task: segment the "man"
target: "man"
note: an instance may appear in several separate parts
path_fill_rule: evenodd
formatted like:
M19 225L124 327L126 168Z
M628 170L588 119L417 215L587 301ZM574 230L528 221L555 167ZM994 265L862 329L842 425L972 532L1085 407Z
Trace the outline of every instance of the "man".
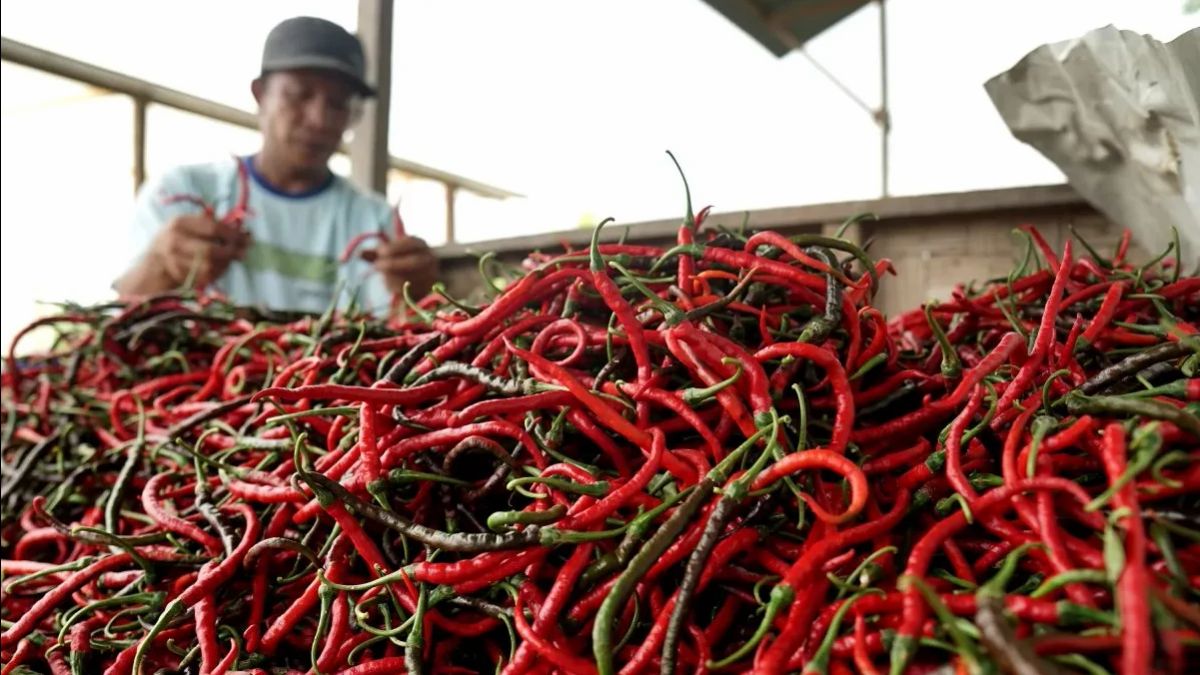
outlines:
M253 156L178 168L144 187L138 197L132 230L136 259L113 286L124 297L174 290L188 283L217 290L237 303L283 310L322 312L334 303L344 308L354 299L360 307L379 312L387 309L391 293L400 293L408 282L415 297L425 294L437 277L436 258L421 239L394 235L391 210L384 198L359 191L345 179L330 172L328 161L361 111L362 100L376 93L364 80L364 52L358 39L337 25L321 19L303 17L286 20L272 30L265 43L260 76L251 83L262 135L261 150ZM388 236L374 244L374 254L338 262L343 249L355 236L383 230ZM247 187L245 216L238 207L242 185Z

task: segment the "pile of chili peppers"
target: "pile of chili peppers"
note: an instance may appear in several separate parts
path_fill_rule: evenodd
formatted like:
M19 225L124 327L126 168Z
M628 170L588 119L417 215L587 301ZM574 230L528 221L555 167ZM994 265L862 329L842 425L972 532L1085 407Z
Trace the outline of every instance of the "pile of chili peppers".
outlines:
M212 296L165 295L130 304L70 308L35 325L58 333L58 345L45 355L9 360L3 378L2 673L764 672L1182 673L1200 657L1200 337L1200 282L1167 256L1140 266L1126 260L1127 236L1114 257L1054 250L1028 229L1026 257L1012 273L888 321L870 299L891 265L838 238L709 228L690 206L674 248L594 241L589 249L529 256L520 272L490 270L494 296L482 307L434 295L388 323L352 312L287 319L237 309Z

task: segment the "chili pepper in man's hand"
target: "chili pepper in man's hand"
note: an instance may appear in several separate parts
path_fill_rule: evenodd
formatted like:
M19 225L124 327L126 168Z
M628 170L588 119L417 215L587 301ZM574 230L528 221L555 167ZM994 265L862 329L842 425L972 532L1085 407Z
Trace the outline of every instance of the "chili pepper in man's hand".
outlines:
M191 280L191 286L204 286L219 278L234 260L243 259L251 240L250 234L238 225L219 221L206 213L195 213L178 216L170 221L156 237L147 256L147 262L173 286L179 286Z
M410 295L416 299L427 294L438 277L438 260L429 247L420 237L402 236L393 239L381 240L374 250L364 252L364 258L368 260L383 277L388 289L393 293L400 294L404 292L405 283L410 284Z

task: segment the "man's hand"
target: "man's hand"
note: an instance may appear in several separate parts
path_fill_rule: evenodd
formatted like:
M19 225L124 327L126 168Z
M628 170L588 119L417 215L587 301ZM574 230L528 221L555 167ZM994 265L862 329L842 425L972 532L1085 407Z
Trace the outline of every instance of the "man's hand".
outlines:
M141 261L116 281L115 288L122 296L145 295L177 289L191 278L194 286L204 286L219 278L233 261L243 257L250 243L250 235L235 225L219 223L209 215L201 213L177 216L166 224L154 239L149 249Z
M150 254L174 284L182 284L194 273L194 284L203 286L219 278L233 261L243 257L250 242L249 234L235 225L220 223L207 214L189 214L176 217L166 225L153 242Z
M394 293L402 293L406 282L410 284L410 294L414 299L426 296L438 278L438 260L424 241L417 237L405 236L381 242L375 250L373 263L376 270L381 273L389 290Z

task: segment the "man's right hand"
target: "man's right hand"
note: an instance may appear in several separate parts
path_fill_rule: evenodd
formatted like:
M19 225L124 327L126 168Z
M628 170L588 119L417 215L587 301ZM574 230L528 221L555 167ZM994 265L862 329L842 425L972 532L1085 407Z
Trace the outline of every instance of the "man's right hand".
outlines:
M178 289L190 279L193 287L202 287L219 278L228 268L230 263L243 257L250 243L250 235L236 225L220 223L207 213L197 213L178 216L169 221L157 235L142 260L116 282L115 287L122 296L145 295Z
M149 255L155 259L171 281L177 286L184 284L190 277L196 286L205 286L223 275L231 262L242 258L250 242L249 234L236 225L220 223L207 213L180 215L169 221L153 242Z

